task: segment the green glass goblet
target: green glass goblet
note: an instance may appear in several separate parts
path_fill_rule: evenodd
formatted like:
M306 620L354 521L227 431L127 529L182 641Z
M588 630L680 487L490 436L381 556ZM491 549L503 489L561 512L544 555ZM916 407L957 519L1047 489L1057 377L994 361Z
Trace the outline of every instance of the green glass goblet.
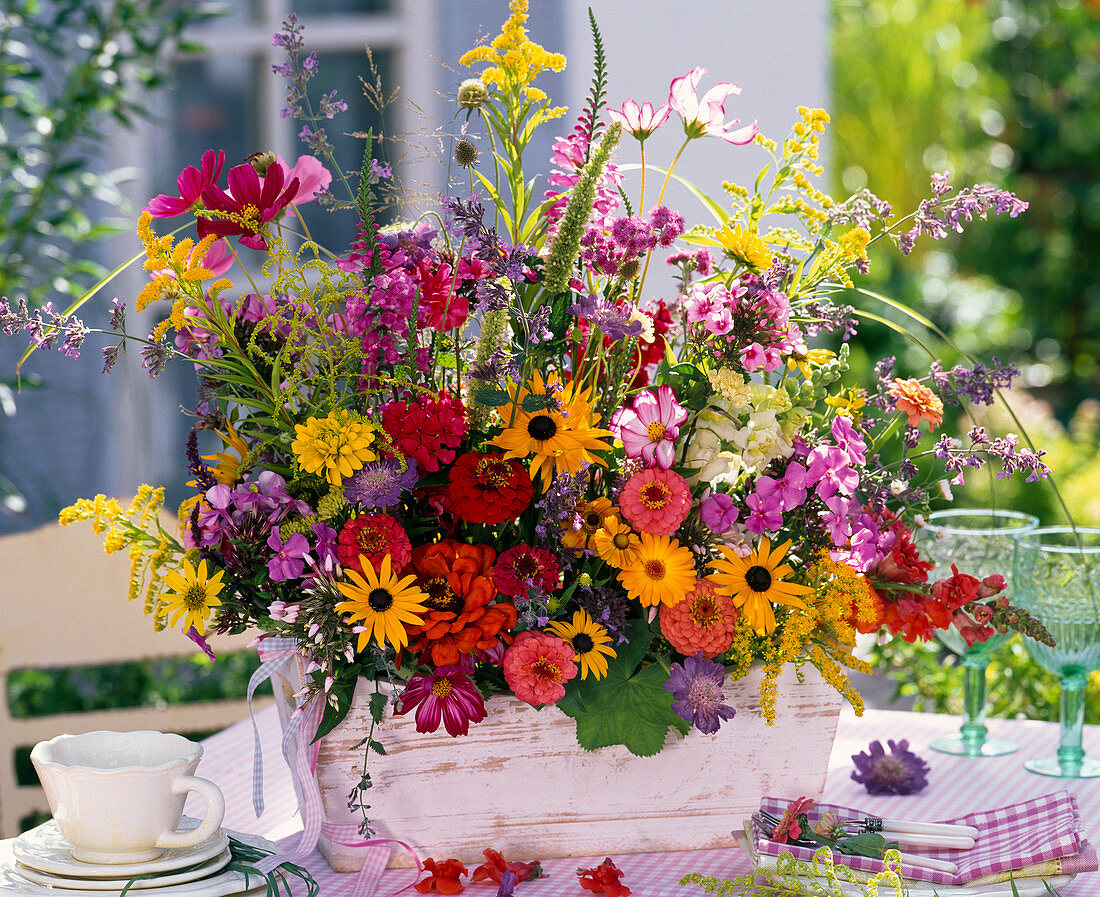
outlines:
M931 513L915 537L925 559L936 565L932 577L941 578L951 575L951 564L955 564L960 571L981 578L995 574L1004 575L1008 584L1005 594L1012 600L1011 572L1015 535L1036 529L1039 522L1034 516L1017 512L991 509L953 509ZM935 739L930 746L938 752L971 757L1004 755L1018 750L1018 745L1006 739L987 739L986 713L987 709L986 669L993 653L1011 637L1011 633L994 635L985 642L969 646L956 629L936 631L937 639L960 659L964 675L963 718L959 734Z
M1060 678L1060 739L1056 757L1027 761L1024 765L1030 772L1065 778L1088 778L1100 776L1100 761L1086 758L1082 745L1087 675L1100 667L1100 528L1044 527L1017 537L1014 567L1016 603L1043 623L1055 641L1053 648L1032 639L1025 640L1032 659Z

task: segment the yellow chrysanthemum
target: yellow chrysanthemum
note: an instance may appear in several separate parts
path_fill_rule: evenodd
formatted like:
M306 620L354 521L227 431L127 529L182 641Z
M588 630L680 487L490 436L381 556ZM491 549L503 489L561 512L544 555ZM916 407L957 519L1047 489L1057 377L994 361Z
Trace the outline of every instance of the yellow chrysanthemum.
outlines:
M593 411L591 400L591 389L580 389L572 382L562 387L556 373L545 381L541 372L536 370L533 379L527 387L517 389L514 385L509 388L511 401L496 408L506 425L504 431L489 443L504 450L506 459L532 457L530 472L533 480L538 475L544 491L555 477L563 473L575 474L590 464L606 465L605 460L593 452L610 452L611 446L600 438L612 436L610 431L596 427L601 417ZM554 401L555 406L527 412L523 408L524 401L531 397L545 397Z
M723 557L710 562L716 572L707 578L719 592L730 597L756 633L762 636L774 631L776 623L772 604L782 604L807 610L800 596L813 594L813 588L784 580L794 572L791 566L781 562L791 544L790 539L773 550L767 537L761 537L758 547L745 557L741 557L730 546L717 546Z
M522 90L530 101L540 102L546 98L543 92L530 86L538 74L544 70L559 72L565 67L565 58L562 54L549 52L528 38L524 25L528 17L528 0L511 0L510 7L511 12L499 35L487 46L482 46L469 50L460 57L460 64L469 67L481 62L491 63L479 76L485 84L498 86L502 92L517 94ZM565 113L564 107L547 110L546 118L553 118Z
M341 485L342 480L378 457L370 448L375 435L367 423L351 418L346 410L331 412L326 418L309 417L305 424L295 424L297 439L291 444L302 470L325 478L331 485Z
M205 626L212 609L223 604L217 596L225 588L221 580L224 573L222 569L208 578L207 560L201 560L197 568L185 557L183 561L183 571L171 570L163 579L170 592L166 593L161 615L167 618L169 626L174 626L182 618L182 630L186 632L193 627L199 635L205 634Z
M574 660L580 663L582 680L586 679L590 672L596 680L606 677L608 665L608 658L617 656L615 650L610 647L611 638L606 628L595 622L585 610L581 609L574 612L571 622L553 621L548 624L547 630L570 644L576 653Z
M620 570L634 562L642 542L636 533L616 515L608 515L603 520L601 528L597 530L592 539L592 545L598 556L609 565Z
M358 635L357 651L364 651L372 637L383 648L388 642L396 651L408 646L409 640L407 626L420 626L427 609L428 595L415 585L417 578L413 575L400 578L392 572L391 554L385 554L377 574L366 556L360 555L364 576L349 567L344 568L351 583L337 582L338 589L349 600L336 604L336 613L348 613L347 622L352 623L363 622Z
M715 236L729 257L755 270L763 270L771 265L773 254L762 239L756 234L745 228L725 224Z
M640 544L633 563L621 570L618 577L629 597L637 600L645 607L655 607L661 604L673 606L683 600L697 586L692 551L669 536L642 532L640 539Z

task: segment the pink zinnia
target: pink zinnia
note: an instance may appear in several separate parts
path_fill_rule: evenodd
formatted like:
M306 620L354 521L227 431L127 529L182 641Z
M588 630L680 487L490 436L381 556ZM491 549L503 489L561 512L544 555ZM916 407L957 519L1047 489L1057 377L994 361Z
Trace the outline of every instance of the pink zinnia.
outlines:
M623 443L628 457L642 456L648 466L659 466L666 469L672 465L674 458L674 441L679 435L678 427L688 418L688 411L677 403L673 387L663 384L655 391L645 391L636 396L632 408L618 411L612 421L612 428L616 435Z
M187 166L177 177L178 197L161 194L151 199L144 209L154 218L172 217L190 211L199 203L203 189L209 185L215 184L224 164L225 152L208 149L203 154L201 160L201 171L194 166Z
M534 705L554 704L565 695L564 683L577 676L578 668L573 661L576 651L571 645L559 637L540 631L525 631L517 636L514 643L505 653L502 666L506 681L518 699Z
M620 507L623 515L638 531L659 535L670 535L675 532L687 517L692 503L690 490L685 480L674 471L657 468L649 468L638 472L629 479L620 496Z
M446 666L427 674L414 674L408 681L395 710L396 714L403 715L416 708L415 722L417 731L423 733L436 731L442 721L448 733L453 737L468 734L469 724L479 722L485 718L486 712L483 698L463 668L459 666Z
M558 588L558 563L550 551L521 543L506 550L499 556L493 569L493 580L499 592L505 595L516 597L525 597L529 588L544 593L548 593Z

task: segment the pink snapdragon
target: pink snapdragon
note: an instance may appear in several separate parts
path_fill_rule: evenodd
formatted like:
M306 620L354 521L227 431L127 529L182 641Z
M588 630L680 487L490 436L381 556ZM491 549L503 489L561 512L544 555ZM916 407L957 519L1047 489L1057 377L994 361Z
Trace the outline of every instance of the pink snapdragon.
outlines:
M733 126L739 124L739 119L725 122L724 102L730 94L740 94L741 88L729 82L720 82L709 89L701 99L697 96L698 84L706 69L702 67L695 67L685 75L673 80L670 86L669 106L683 118L685 132L690 140L704 136L714 136L736 145L744 145L750 143L758 132L757 121L743 128L731 130Z
M673 387L663 384L655 391L644 391L635 397L632 408L621 408L612 419L612 430L623 443L628 457L642 456L647 466L668 469L674 461L674 441L679 437L679 426L688 418L688 411L677 403Z

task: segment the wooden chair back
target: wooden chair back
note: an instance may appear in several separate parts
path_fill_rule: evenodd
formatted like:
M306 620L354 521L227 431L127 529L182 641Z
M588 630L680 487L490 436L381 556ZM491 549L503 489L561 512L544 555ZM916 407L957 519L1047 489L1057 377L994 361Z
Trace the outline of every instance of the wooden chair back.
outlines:
M104 730L125 731L147 729L185 734L218 730L244 718L248 712L244 699L209 701L161 707L143 707L13 718L9 704L8 676L13 670L76 667L195 655L199 649L178 630L155 632L151 621L137 604L128 601L129 562L126 550L107 556L102 549L102 539L86 521L66 527L51 524L36 530L0 538L0 838L18 835L21 820L33 813L50 812L39 785L18 784L15 753L60 734ZM244 649L250 636L211 638L215 653ZM268 699L253 703L258 710Z

